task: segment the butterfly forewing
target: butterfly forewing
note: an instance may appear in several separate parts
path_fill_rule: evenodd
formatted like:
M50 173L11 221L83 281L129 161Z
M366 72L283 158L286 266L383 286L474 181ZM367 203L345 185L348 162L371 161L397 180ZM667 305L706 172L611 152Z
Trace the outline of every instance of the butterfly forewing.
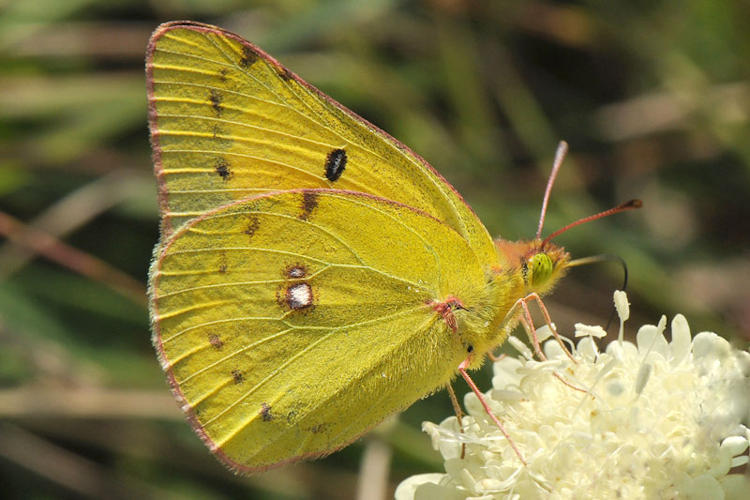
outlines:
M430 214L452 227L466 239L480 260L490 265L497 261L496 251L488 232L451 186L419 157L397 141L305 83L259 49L235 35L210 26L176 23L163 26L152 37L147 60L151 128L157 174L159 178L164 233L170 234L191 219L207 211L235 200L270 191L306 188L330 188L367 193L406 204Z

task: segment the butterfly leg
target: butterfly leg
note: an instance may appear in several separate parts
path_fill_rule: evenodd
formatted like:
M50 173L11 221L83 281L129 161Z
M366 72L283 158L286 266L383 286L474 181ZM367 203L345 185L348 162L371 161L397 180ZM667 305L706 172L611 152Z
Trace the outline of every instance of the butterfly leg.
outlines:
M485 411L498 428L503 435L507 440L513 450L525 467L527 463L518 449L516 445L498 418L494 414L486 401L485 397L478 388L466 370L466 368L471 364L471 354L459 365L458 370L461 375L478 398Z
M524 302L522 302L525 315L521 317L520 321L530 338L531 338L538 356L541 356L541 359L546 360L546 356L542 354L539 348L539 342L536 335L536 331L527 307ZM577 361L573 358L571 353L564 346L556 331L552 325L548 314L545 307L544 311L548 320L547 324L550 328L565 352L572 361L577 364ZM553 371L553 375L565 385L572 389L580 392L589 393L589 391L578 387L565 380L559 373Z
M577 361L573 357L556 330L553 324L549 313L540 296L536 293L531 293L524 299L536 301L540 310L545 318L545 322L552 332L553 335L562 349L569 358L572 361L577 364Z
M544 355L541 349L535 326L529 310L528 305L522 297L516 304L521 306L523 314L520 319L520 321L526 332L534 348L536 354L540 360L545 361L547 360L546 355Z
M449 381L446 387L448 391L449 395L454 411L456 415L459 428L461 434L464 434L464 430L462 420L463 412L459 404L455 393L450 382ZM461 454L460 458L463 459L465 458L466 443L464 441L461 446Z
M577 364L577 362L563 342L552 322L550 315L539 295L533 292L528 295L518 300L511 310L512 311L519 305L523 311L521 318L522 323L526 322L525 326L534 347L536 353L542 360L546 360L546 356L542 354L536 330L528 308L528 302L535 301L544 317L546 325L550 328L551 332L563 351L573 363Z

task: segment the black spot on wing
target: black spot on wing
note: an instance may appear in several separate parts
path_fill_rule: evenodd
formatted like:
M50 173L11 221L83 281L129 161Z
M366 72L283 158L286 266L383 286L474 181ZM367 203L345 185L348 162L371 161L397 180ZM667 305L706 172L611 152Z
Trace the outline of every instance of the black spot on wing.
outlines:
M209 334L208 339L208 340L210 344L214 349L219 350L223 347L223 343L217 334Z
M232 370L231 375L232 373L233 380L235 384L241 384L244 380L244 376L240 371L235 369L236 370Z
M260 414L263 421L267 422L272 420L273 419L273 415L271 413L271 407L268 403L264 402L261 405L261 409Z
M318 193L311 191L305 191L303 194L302 207L302 211L298 217L303 220L308 220L312 213L318 205Z
M285 269L284 273L285 277L292 279L297 279L305 277L307 274L307 269L304 265L300 264L296 264L289 266Z
M231 170L228 162L223 158L218 158L215 165L215 170L220 177L225 181L227 181L231 178L233 174Z
M292 73L286 68L282 66L279 66L275 69L277 69L277 73L280 78L285 81L289 81L292 80Z
M222 102L223 98L222 94L221 94L215 89L211 89L209 94L209 98L211 105L215 112L217 116L221 115L223 108Z
M242 55L239 60L238 63L241 68L246 69L253 65L258 59L258 54L250 47L243 45L242 48Z
M339 179L343 173L346 166L347 160L346 152L342 149L335 149L328 154L325 166L325 176L329 181L333 182Z
M248 222L245 229L243 233L251 237L253 236L260 226L260 221L257 215L251 213L248 217Z

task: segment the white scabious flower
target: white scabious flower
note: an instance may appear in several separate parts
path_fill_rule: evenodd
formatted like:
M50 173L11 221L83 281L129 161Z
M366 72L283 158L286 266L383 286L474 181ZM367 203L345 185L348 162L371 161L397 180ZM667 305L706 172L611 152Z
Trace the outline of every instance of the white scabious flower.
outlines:
M437 425L426 421L422 426L444 458L446 473L416 475L402 482L396 493L396 500L575 498L642 498L749 499L748 444L750 437L750 353L735 349L716 333L702 332L692 338L686 318L678 314L671 323L671 343L663 335L667 320L663 316L658 326L646 325L638 329L636 344L614 340L600 353L593 339L603 331L599 328L577 325L577 335L584 335L572 351L574 364L553 340L543 344L548 361L533 360L527 352L517 357L505 357L494 364L493 387L485 396L528 463L524 466L472 393L467 394L464 402L468 412L461 433L455 415ZM627 317L627 299L622 291L615 295L622 324ZM465 457L461 459L462 443L466 444ZM586 392L575 390L561 380Z

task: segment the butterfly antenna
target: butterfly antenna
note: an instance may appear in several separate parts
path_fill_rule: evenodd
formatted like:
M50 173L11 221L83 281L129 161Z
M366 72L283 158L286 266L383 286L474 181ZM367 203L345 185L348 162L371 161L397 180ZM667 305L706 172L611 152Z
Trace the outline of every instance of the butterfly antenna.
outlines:
M572 228L585 223L629 210L641 208L642 206L642 201L638 199L633 199L617 206L599 213L575 221L548 235L543 241L541 246L543 247L553 239L564 232Z
M614 262L619 263L623 270L623 286L619 289L625 291L628 283L628 271L626 263L624 259L618 255L606 254L601 254L580 258L572 260L565 267L574 267L602 262Z
M565 141L560 141L557 148L553 165L553 168L550 174L546 188L543 200L536 237L538 239L540 238L543 227L552 186L553 186L560 168L568 151L568 143Z

